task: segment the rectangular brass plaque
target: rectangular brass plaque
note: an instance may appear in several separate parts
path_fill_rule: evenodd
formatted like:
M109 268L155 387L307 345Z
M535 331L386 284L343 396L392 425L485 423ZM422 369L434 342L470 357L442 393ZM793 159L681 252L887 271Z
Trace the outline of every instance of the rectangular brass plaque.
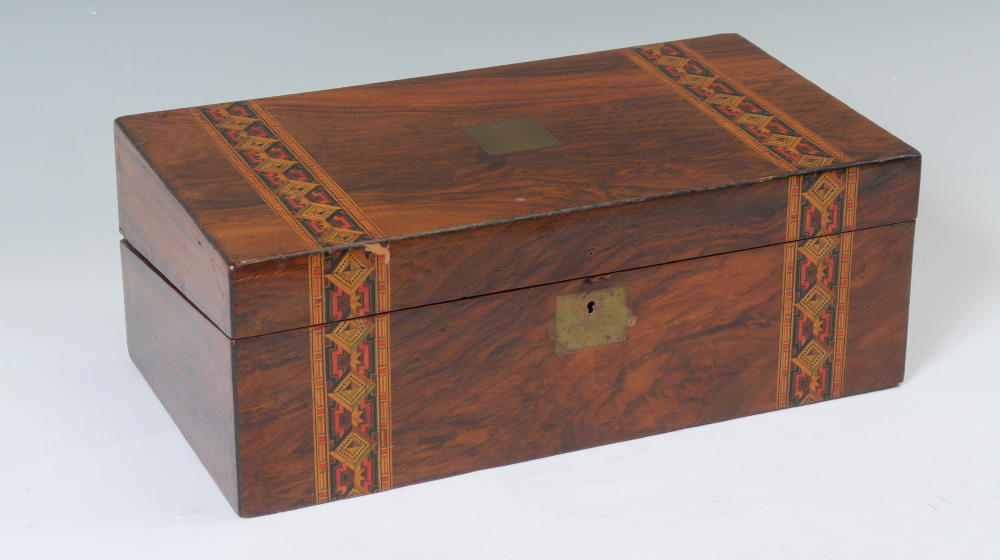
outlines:
M463 132L467 135L491 156L562 145L546 128L532 117L496 123L472 126L462 128Z
M627 286L619 286L610 288L561 296L556 297L556 354L625 341L628 317L627 302Z

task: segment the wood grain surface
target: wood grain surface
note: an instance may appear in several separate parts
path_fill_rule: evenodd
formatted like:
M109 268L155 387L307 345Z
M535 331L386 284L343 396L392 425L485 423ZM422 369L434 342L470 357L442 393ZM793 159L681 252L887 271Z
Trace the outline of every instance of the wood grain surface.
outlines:
M233 343L142 258L128 243L123 241L121 247L128 352L133 361L234 509L240 511L239 477L237 455L236 419L232 353Z
M460 298L783 241L768 235L780 230L787 171L769 162L618 51L603 52L408 80L258 100L259 103L371 219L392 255L394 285L405 287L393 296L393 310ZM187 111L177 110L122 117L115 126L122 170L119 176L125 236L231 338L252 336L310 324L302 287L305 254L319 250L337 252L355 244L310 248L263 201ZM869 193L858 218L871 226L914 219L919 154L737 35L723 35L685 41L717 65L850 156L852 165L862 166L862 190ZM462 132L462 127L530 117L544 125L563 145L490 157ZM161 215L138 199L155 200L169 210ZM882 183L895 190L883 197Z
M391 259L392 290L391 309L398 310L463 298L773 244L785 241L789 181L783 178L737 188L695 193L532 220L519 221L387 243ZM307 256L245 265L234 270L234 307L237 337L309 325ZM860 170L857 227L864 228L912 220L916 217L920 167L919 158L868 165Z
M654 267L392 314L394 479L396 486L775 409L782 246L771 246ZM855 238L844 395L894 386L902 381L913 223L858 231ZM554 300L559 295L618 285L628 286L629 310L634 319L626 342L564 354L553 353ZM431 356L435 359L406 360L407 356ZM462 324L476 324L471 333Z
M777 407L779 325L781 312L783 245L763 247L391 313L391 401L394 487L584 448L772 410ZM259 515L315 504L315 488L309 328L235 340L231 342L131 251L125 251L130 350L135 361L241 515ZM914 222L855 231L843 396L890 387L902 381ZM555 297L613 286L627 286L630 321L625 342L560 354L554 352ZM238 468L234 448L232 382L236 390ZM236 471L239 475L239 507L231 495Z
M114 124L129 351L134 361L239 515L254 516L618 441L893 386L903 378L911 256L920 177L920 154L735 34L683 41L717 78L763 106L780 120L831 155L819 169L792 165L674 83L657 73L680 59L649 57L646 64L625 51L611 51L365 86L123 117ZM616 286L628 293L625 341L557 354L555 340L556 298ZM554 135L560 145L490 156L461 130L465 127L532 118ZM789 383L790 358L830 366L818 391L816 375ZM788 343L793 309L813 310L811 331ZM800 137L765 131L766 142L799 142Z
M202 231L184 203L177 199L172 190L158 172L153 169L138 150L125 136L121 128L115 125L115 146L118 189L119 227L126 240L143 255L153 256L156 260L156 270L171 272L171 282L221 329L232 334L232 309L229 295L231 290L230 272L224 255L209 237Z

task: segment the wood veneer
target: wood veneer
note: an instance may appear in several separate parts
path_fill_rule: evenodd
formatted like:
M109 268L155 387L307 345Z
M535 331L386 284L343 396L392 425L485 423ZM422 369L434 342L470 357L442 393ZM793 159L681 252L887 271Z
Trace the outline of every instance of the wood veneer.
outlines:
M775 409L783 245L779 244L390 313L395 487ZM230 341L123 242L130 327L130 351L156 392L220 485L232 489L234 473L239 472L239 514L252 516L315 504L314 451L312 445L309 327ZM902 381L914 222L855 231L850 308L849 365L842 396L894 386ZM633 319L625 342L561 354L554 354L554 300L559 295L618 285L628 286L628 308ZM206 395L190 389L189 379L210 380L217 389ZM235 391L236 439L232 430Z

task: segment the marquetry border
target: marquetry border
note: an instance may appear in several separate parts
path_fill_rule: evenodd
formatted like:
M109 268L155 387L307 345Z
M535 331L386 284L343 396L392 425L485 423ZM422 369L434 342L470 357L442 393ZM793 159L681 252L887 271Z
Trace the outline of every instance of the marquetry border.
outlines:
M782 169L788 171L819 168L851 161L850 157L838 150L819 136L742 83L721 71L691 47L682 42L652 44L624 49L619 51L641 68L675 91L678 95L692 104L749 147Z
M322 254L309 256L309 268L311 324L316 325L309 328L310 346L310 366L313 404L312 408L316 503L320 503L330 500L329 485L327 402L328 389L327 384L327 368L325 354L325 326L321 324L324 313L323 298L323 277Z
M372 243L366 247L309 255L310 362L316 503L388 490L392 485L391 401L388 248ZM793 406L841 396L844 372L854 219L856 213L858 169L850 168L790 177L786 247L784 251L777 407ZM264 202L310 250L383 238L382 233L329 175L259 102L252 100L190 109L189 114ZM746 86L720 70L687 44L675 42L622 49L622 53L763 157L785 171L801 171L851 162L851 158Z
M783 257L777 407L782 408L838 397L842 392L845 365L853 233L857 208L858 167L789 176L786 240ZM622 49L621 53L705 114L740 141L782 170L793 172L851 163L851 158L744 84L722 71L689 45L682 42L654 44Z
M389 331L390 321L387 312L372 316L358 317L314 326L309 329L311 358L316 489L317 503L372 493L392 488L392 474ZM331 292L341 293L345 290L344 278L356 279L355 287L366 285L369 278L374 289L372 311L387 310L389 305L388 254L357 249L334 255L318 254L309 256L311 319L314 323L330 318ZM347 296L348 301L362 301L356 290Z
M783 280L780 329L777 407L783 408L839 397L842 393L846 354L851 268L859 175L858 167L790 177L789 188L787 242L784 247L782 275Z
M347 194L284 129L278 122L258 101L248 100L231 103L190 108L188 112L256 193L299 239L307 249L341 245L382 237L381 232Z
M389 329L389 255L387 245L371 243L362 247L308 255L308 278L310 321L309 336L315 483L315 498L317 503L389 489L392 483ZM188 109L191 116L261 199L310 250L383 238L381 232L338 184L258 101L249 100Z

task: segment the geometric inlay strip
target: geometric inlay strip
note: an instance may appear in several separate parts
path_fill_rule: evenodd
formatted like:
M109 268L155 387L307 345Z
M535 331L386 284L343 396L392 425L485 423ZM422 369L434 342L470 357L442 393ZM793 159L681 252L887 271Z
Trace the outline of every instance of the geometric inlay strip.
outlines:
M849 294L858 184L858 167L789 177L788 230L783 259L777 407L784 408L839 397L842 391L846 350Z
M701 110L753 150L786 171L813 169L851 161L850 157L835 148L816 134L737 80L723 73L695 50L681 42L640 46L620 50L624 55Z
M359 248L330 255L319 254L309 255L311 311L310 346L312 354L312 368L315 451L316 503L367 494L392 488L391 460L389 318L388 313L352 318L355 313L374 313L389 309L388 257Z
M389 316L376 314L389 310L388 251L363 247L309 255L310 337L310 368L315 478L315 496L317 503L372 493L392 487L389 384ZM259 103L253 100L188 109L191 116L266 204L310 250L382 238L382 233L329 175L309 155Z
M340 245L381 237L381 233L344 191L279 124L258 102L252 100L187 109L189 113L246 181L278 217L282 219L308 249Z

